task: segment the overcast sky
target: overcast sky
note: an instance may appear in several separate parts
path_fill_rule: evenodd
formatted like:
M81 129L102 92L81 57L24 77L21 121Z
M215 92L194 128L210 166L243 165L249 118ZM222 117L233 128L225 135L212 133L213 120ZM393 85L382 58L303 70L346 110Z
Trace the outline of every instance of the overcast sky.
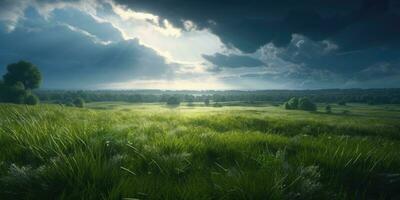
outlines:
M394 0L230 0L150 0L0 0L0 73L4 74L7 64L26 59L39 67L44 77L43 88L66 89L191 89L197 90L218 89L239 89L244 90L269 89L371 88L394 87L400 86L400 0Z

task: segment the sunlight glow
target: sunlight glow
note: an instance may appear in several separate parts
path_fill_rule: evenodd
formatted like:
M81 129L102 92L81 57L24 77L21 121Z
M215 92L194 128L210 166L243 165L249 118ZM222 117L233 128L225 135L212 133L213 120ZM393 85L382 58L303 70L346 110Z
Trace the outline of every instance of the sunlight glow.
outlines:
M127 82L113 83L105 85L99 85L98 88L109 89L122 89L126 90L131 89L150 89L173 90L220 90L233 89L225 84L219 82L215 79L211 78L207 78L204 80L136 80Z
M167 20L165 19L161 20L158 16L151 14L138 12L114 3L110 3L115 14L115 16L103 16L104 19L110 23L120 31L125 39L139 39L140 43L157 51L161 55L167 58L171 62L181 63L188 62L201 62L205 61L202 57L203 54L212 54L223 51L226 49L218 37L206 29L198 30L196 24L188 20L183 22L184 30L176 27Z

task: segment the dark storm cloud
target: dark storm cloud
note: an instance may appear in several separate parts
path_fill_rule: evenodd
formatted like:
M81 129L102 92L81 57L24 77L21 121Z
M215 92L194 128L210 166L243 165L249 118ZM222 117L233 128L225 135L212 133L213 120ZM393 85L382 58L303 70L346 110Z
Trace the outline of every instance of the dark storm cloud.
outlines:
M327 86L332 86L329 81L338 85L343 84L345 80L370 81L392 77L399 74L399 66L400 50L400 1L396 0L327 0L323 1L309 0L283 0L279 1L269 0L223 0L213 1L209 0L199 1L171 0L167 1L159 0L154 1L138 0L115 0L121 4L129 6L134 10L150 12L167 19L178 26L182 26L182 20L191 20L201 28L208 28L218 35L225 44L233 46L245 52L252 52L269 43L273 43L279 49L276 56L285 63L302 66L308 70L295 69L273 76L279 76L282 81L287 80L306 81L316 84L325 82ZM203 57L217 65L226 65L228 58L222 56ZM383 62L391 66L391 74L373 70ZM256 78L267 80L278 80L269 75L260 76ZM267 65L271 65L271 60L264 60ZM376 72L376 76L370 73L372 71ZM286 66L276 66L282 69ZM221 64L221 60L226 62Z
M0 64L2 72L4 72L5 66L9 63L15 62L21 59L26 59L36 64L42 72L44 77L44 87L51 88L90 88L97 84L103 84L113 82L121 82L131 80L135 78L142 79L167 78L172 76L171 65L166 64L165 59L159 55L153 50L139 44L138 40L124 40L106 45L102 43L102 39L111 39L95 35L96 31L91 31L90 25L87 31L62 23L49 21L45 21L42 17L38 15L34 9L28 9L25 14L25 20L21 20L13 32L0 32ZM109 25L99 23L95 30L111 28ZM106 32L114 32L112 29Z
M72 26L76 27L89 33L94 35L100 39L104 41L114 41L112 42L122 41L123 39L121 32L114 28L110 23L102 22L98 22L92 18L92 17L85 13L81 12L77 10L64 10L60 9L56 10L52 13L52 20L65 23Z
M288 88L348 87L397 87L400 82L400 0L279 0L208 0L198 1L176 0L112 0L135 11L141 11L160 16L160 20L166 19L184 30L184 20L192 20L199 29L209 29L215 34L229 47L236 47L235 54L223 54L203 55L203 58L213 64L212 73L219 73L218 77L227 76L231 84L241 80L254 85L254 81L273 81L277 86L286 84ZM158 79L172 77L179 64L166 64L165 59L152 49L139 44L138 40L124 40L120 31L107 21L112 18L120 20L108 0L23 0L19 1L7 0L0 0L0 66L23 59L30 60L39 66L44 73L45 87L67 87L74 88L112 82L121 82L134 79ZM47 20L37 14L35 9L50 13ZM86 14L85 5L96 10ZM165 26L165 23L151 23L155 26ZM0 72L4 72L4 67L0 67ZM60 4L71 4L67 7ZM94 18L92 14L102 19Z
M376 79L380 79L396 77L399 78L400 76L400 69L398 66L400 63L391 64L389 63L379 63L374 65L373 65L357 73L355 77L355 80L362 81L366 81Z
M203 59L204 58L213 64L218 68L222 68L224 67L229 68L250 67L256 67L264 65L265 64L261 61L257 59L248 56L236 55L232 54L228 55L224 55L219 53L217 53L213 55L203 55Z
M266 87L273 85L272 89L289 89L287 88L296 89L312 89L333 88L338 87L338 83L340 82L343 84L345 80L334 74L328 71L314 70L305 69L297 71L292 72L270 73L259 73L255 74L251 73L238 76L228 76L223 78L224 81L228 83L243 82L253 82L260 83L255 87L261 87L264 83ZM342 85L341 87L346 87Z
M362 50L358 50L345 52L338 51L339 47L335 44L328 41L316 42L311 40L306 37L298 35L294 35L291 42L281 51L276 55L281 58L292 63L305 65L311 69L328 70L342 75L346 77L352 77L356 73L372 66L379 66L378 64L383 62L390 64L398 63L400 60L400 49L376 48L370 48ZM394 66L398 67L400 66L396 65Z
M201 1L171 0L167 1L163 0L115 0L121 4L130 6L133 10L147 11L168 19L178 26L182 26L182 20L190 20L194 22L200 27L210 28L215 33L227 44L231 44L245 52L252 52L267 43L272 42L277 46L285 46L291 41L291 35L295 33L304 35L313 40L317 41L328 39L336 42L345 51L375 47L396 47L400 40L398 36L400 32L399 4L397 0L327 0L323 1L309 0L283 0L279 1L271 0L205 0Z

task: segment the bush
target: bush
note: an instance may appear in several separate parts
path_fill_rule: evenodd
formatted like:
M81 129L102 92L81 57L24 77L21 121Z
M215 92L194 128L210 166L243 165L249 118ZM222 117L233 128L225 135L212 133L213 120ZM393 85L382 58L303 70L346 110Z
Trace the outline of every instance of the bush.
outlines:
M286 102L284 106L285 106L285 109L298 109L299 101L299 99L295 97L291 98L288 102Z
M298 109L308 111L315 111L317 110L317 106L312 101L307 98L300 98L298 101Z
M223 107L223 105L221 103L217 102L214 104L214 107Z
M0 84L0 102L11 103L20 104L24 103L27 93L21 85L19 84L12 86L8 86L4 84Z
M393 98L392 100L391 98L390 104L400 104L400 99L398 98Z
M81 98L76 98L73 102L73 103L76 107L83 108L84 107L84 103L85 103L83 99Z
M342 100L343 101L339 101L338 103L339 104L337 105L346 106L346 102Z
M172 96L173 97L169 97L167 100L167 105L171 105L175 106L180 105L180 99L179 101L178 97Z
M332 114L331 106L330 105L326 105L325 109L326 113L330 114L331 112Z
M68 102L64 105L69 107L74 107L75 106L72 102ZM58 103L63 105L65 104L60 103Z
M190 106L194 106L193 101L194 103L193 99L189 99L187 102L189 103L186 105Z
M208 98L206 99L205 99L204 103L207 107L210 103L210 100Z
M25 104L30 105L37 105L39 102L39 100L37 96L33 94L28 94L25 99Z

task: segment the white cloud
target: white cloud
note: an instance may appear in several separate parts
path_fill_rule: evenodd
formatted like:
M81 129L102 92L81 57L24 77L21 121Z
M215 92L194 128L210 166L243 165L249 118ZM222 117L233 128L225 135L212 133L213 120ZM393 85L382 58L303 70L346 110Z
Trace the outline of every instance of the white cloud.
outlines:
M0 2L0 21L1 23L2 21L5 26L5 27L8 32L13 31L18 22L20 18L24 16L24 11L29 4L29 0L14 1L16 0L5 0Z
M69 24L65 24L61 23L61 25L65 26L72 31L77 32L86 36L95 43L98 44L107 45L111 43L111 41L103 41L101 40L96 36L86 31L70 25Z

